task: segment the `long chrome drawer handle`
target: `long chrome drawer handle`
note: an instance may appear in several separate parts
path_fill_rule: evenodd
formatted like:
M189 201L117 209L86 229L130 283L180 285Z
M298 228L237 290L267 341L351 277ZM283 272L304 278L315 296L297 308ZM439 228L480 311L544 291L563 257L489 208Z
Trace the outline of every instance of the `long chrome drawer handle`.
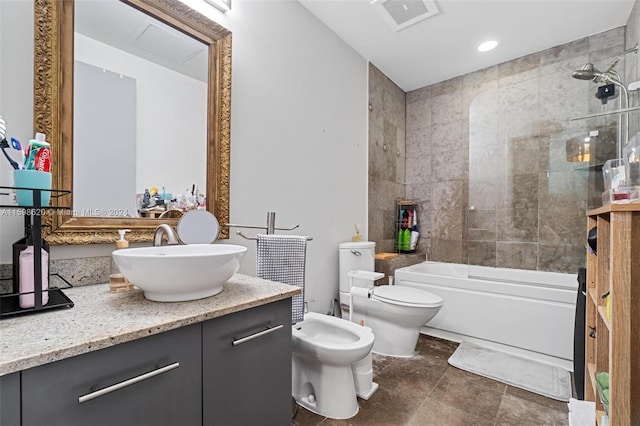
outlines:
M179 361L174 363L157 369L132 378L85 395L79 397L77 402L81 403L85 402L129 386L177 368L180 366Z
M272 327L267 327L267 329L245 337L243 338L237 339L232 342L232 346L236 346L246 342L257 338L273 332L282 328L284 328L282 324Z

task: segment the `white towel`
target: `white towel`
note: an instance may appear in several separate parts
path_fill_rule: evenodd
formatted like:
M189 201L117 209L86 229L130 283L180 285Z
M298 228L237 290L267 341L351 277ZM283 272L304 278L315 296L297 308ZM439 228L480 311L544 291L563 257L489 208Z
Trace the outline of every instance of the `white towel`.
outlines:
M595 403L591 401L583 401L572 398L568 402L569 414L569 426L594 426L596 421L595 416Z
M303 321L304 311L304 289L305 281L306 237L291 235L257 234L257 277L301 287L303 292L292 297L292 323Z

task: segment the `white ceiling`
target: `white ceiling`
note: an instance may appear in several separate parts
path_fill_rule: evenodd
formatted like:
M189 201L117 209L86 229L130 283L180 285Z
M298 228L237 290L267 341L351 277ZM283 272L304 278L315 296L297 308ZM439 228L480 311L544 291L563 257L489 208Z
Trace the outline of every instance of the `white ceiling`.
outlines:
M74 21L75 31L93 39L196 79L206 82L208 74L208 47L195 39L126 4L118 1L74 0Z
M361 55L368 60L406 92L543 50L594 34L625 25L635 0L435 0L440 13L397 32L393 31L374 9L369 0L299 0L307 9ZM494 38L501 41L497 48L487 53L476 52L477 44L489 38Z

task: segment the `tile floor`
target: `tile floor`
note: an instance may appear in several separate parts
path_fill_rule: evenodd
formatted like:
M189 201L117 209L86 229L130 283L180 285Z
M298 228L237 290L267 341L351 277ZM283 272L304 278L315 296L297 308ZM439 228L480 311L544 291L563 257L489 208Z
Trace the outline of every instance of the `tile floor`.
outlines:
M411 358L393 358L374 354L373 363L374 380L380 387L368 401L359 400L360 410L356 416L347 420L336 420L324 418L300 407L293 421L294 426L338 425L389 426L458 426L482 426L486 425L515 426L553 426L568 425L567 403L554 400L480 376L472 374L448 365L447 360L457 347L457 343L421 335L416 348L416 355Z

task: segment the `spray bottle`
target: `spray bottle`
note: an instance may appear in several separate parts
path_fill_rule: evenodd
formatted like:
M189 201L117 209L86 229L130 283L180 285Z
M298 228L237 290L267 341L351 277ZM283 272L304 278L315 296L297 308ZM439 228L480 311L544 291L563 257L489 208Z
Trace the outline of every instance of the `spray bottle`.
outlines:
M109 286L110 292L124 292L132 290L133 286L121 272L112 256ZM116 240L115 247L116 250L128 248L129 244L125 237L126 232L130 232L130 229L122 229L118 231L120 239Z

